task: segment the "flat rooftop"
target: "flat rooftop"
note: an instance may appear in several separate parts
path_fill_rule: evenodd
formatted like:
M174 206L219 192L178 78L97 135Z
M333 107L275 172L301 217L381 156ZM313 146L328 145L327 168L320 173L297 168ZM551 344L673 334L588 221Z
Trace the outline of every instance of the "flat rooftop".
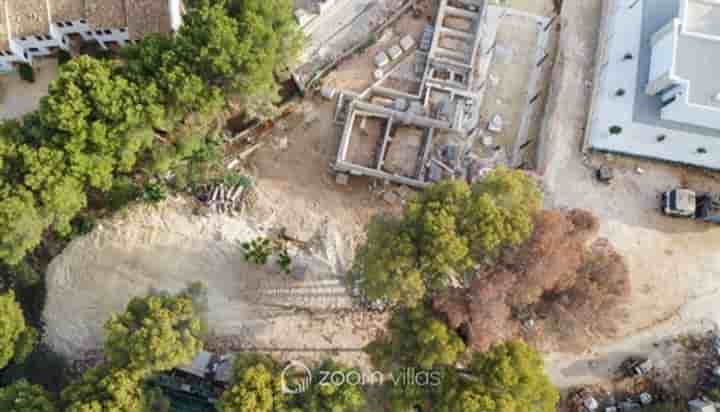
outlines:
M720 36L720 2L709 0L688 0L685 7L684 14L685 14L683 24L687 32L692 32L712 36Z
M631 7L621 7L619 1L607 21L607 36L598 40L604 48L603 55L598 57L598 72L594 83L595 89L589 122L586 131L586 146L597 150L620 153L720 170L720 130L717 130L661 119L662 102L659 96L649 96L645 92L650 73L651 51L651 38L659 30L679 15L681 0L640 0ZM713 64L703 63L716 57L702 56L699 61L697 57L686 63L709 67ZM694 75L690 70L701 70L698 76L706 76L702 68L691 69L684 66L680 69ZM622 133L613 135L608 131L614 126L621 127ZM618 89L631 91L620 97L615 94ZM635 58L624 62L623 56L630 52ZM713 53L720 59L720 48Z
M86 18L85 7L86 0L51 0L51 10L53 22L78 20L81 19Z
M688 93L688 100L691 104L720 108L720 102L715 98L720 92L720 82L718 82L718 68L720 68L720 38L713 40L708 38L685 34L681 33L678 37L674 69L677 76L690 82Z
M168 0L134 0L126 3L128 7L127 13L129 18L128 23L129 34L131 39L139 39L150 33L169 33L171 30L171 20Z
M125 5L132 2L113 0L85 0L85 15L92 25L98 28L120 28L128 26L128 15Z
M41 35L49 33L49 12L47 0L7 0L7 5L9 25L9 30L13 38L18 38L37 34Z
M4 51L8 49L8 44L10 36L8 31L9 29L7 25L7 11L8 5L5 0L0 0L0 50Z

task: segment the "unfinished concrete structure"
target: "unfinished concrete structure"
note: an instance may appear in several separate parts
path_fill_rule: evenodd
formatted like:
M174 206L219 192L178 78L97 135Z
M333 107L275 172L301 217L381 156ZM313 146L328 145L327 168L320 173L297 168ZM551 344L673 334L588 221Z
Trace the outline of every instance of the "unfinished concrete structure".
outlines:
M343 112L344 127L337 158L333 168L338 172L375 177L415 187L423 187L434 181L455 176L459 172L442 160L431 158L431 153L439 148L433 138L436 131L452 132L466 138L468 133L479 121L479 97L472 93L474 66L481 39L480 30L486 9L484 0L441 0L428 50L420 39L421 49L411 53L361 95L349 101L341 97L338 102L339 111ZM399 90L385 86L388 79L394 72L409 68L421 76L417 90Z
M340 173L369 176L416 187L424 187L436 181L451 178L462 178L472 181L499 164L515 167L525 163L515 159L522 157L532 139L529 132L531 122L540 123L539 114L543 105L541 77L550 77L551 59L547 50L552 19L515 11L504 7L488 5L484 0L440 0L433 25L427 25L418 38L413 41L417 49L403 48L403 55L386 63L372 85L357 96L340 95L335 121L344 125L334 169ZM500 132L489 120L500 118L496 111L489 115L482 110L499 110L496 103L501 97L491 92L492 104L483 102L489 86L488 78L491 64L496 57L497 34L501 25L507 32L507 24L522 21L524 31L530 34L529 48L522 48L523 63L511 73L523 72L521 84L513 97L512 142L496 143L490 134ZM516 63L513 59L504 58L505 62Z

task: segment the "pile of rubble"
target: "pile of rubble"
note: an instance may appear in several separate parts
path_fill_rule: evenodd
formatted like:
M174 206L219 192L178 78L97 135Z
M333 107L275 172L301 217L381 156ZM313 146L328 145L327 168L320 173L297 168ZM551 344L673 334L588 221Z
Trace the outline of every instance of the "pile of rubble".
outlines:
M206 207L208 212L218 214L229 214L232 216L242 211L244 207L252 202L254 197L254 191L251 185L240 183L231 186L224 183L216 183L202 186L196 193L197 199Z

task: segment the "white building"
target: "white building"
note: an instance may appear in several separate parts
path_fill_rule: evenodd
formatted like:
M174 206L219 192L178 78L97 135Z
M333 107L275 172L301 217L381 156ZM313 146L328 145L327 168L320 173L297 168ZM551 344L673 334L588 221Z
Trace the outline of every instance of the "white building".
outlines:
M649 81L646 88L646 94L659 96L662 101L661 118L668 120L716 129L720 129L720 84L717 70L720 65L720 2L708 0L685 0L680 2L679 16L670 21L652 36L652 54Z
M596 71L592 85L592 99L585 135L585 148L667 161L720 171L720 81L716 71L720 64L720 0L604 0L602 21L596 58Z
M123 46L150 33L172 33L180 27L182 12L182 0L6 0L0 0L0 71L8 71L14 69L14 63L24 62L31 64L34 57L51 55L59 49L68 50L74 41L97 41L102 48Z

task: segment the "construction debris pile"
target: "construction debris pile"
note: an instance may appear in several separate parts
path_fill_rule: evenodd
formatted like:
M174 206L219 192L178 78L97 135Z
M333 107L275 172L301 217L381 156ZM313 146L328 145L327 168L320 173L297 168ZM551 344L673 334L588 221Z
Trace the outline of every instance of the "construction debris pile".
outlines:
M228 214L232 216L241 212L245 206L251 203L255 196L252 185L244 183L238 183L233 186L222 183L209 184L202 186L196 193L196 197L207 209L210 213L221 214Z

